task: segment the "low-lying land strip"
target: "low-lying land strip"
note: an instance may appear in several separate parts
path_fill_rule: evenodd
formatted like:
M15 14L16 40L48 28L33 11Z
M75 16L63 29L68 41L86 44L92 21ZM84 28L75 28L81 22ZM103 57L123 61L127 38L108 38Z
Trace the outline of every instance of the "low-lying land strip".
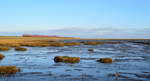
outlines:
M59 42L62 40L81 40L85 41L83 40L89 40L93 42L82 42L83 44L87 45L91 45L104 44L109 43L113 44L118 43L120 42L95 42L95 40L125 40L132 41L137 40L135 41L140 40L138 41L145 40L150 40L150 39L90 39L74 38L65 38L49 37L29 37L13 36L0 36L0 46L14 47L25 46L35 47L36 46L44 46L42 47L47 46L61 46L59 47L67 46L80 45L81 42L76 42L69 43Z

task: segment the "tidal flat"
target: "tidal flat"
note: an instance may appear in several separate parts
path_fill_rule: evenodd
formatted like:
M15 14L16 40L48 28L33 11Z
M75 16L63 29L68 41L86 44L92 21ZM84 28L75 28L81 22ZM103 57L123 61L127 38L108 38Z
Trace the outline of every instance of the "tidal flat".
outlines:
M1 60L0 61L0 66L15 66L21 69L20 70L20 71L15 74L14 74L7 76L0 75L0 81L53 81L149 81L150 79L150 49L150 45L147 43L140 43L136 41L145 42L150 42L150 40L86 40L88 39L83 40L79 39L69 40L64 39L66 40L59 40L59 42L68 43L66 44L68 45L60 46L54 46L50 45L40 46L28 46L24 45L20 47L23 47L28 49L25 51L16 51L15 48L18 47L21 42L15 44L19 45L17 46L9 46L10 50L6 51L0 51L0 53L4 55L5 57ZM53 58L57 56L63 56L78 57L80 58L80 62L76 63L71 63L55 62ZM114 62L110 63L106 63L96 62L101 58L112 58ZM106 43L102 43L94 45L85 45L84 43L88 41L104 42ZM67 44L71 42L71 44L73 41L75 45L70 44ZM1 41L1 46L8 45L6 44L2 45ZM89 49L93 49L90 52ZM53 42L55 41L50 41Z

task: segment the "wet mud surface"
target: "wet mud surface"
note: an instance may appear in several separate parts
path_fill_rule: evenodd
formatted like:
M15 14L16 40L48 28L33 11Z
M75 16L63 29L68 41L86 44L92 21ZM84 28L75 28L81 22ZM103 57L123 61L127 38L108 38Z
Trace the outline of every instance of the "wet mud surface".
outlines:
M58 47L27 47L28 49L27 51L19 52L21 51L16 51L13 49L9 50L11 51L0 52L2 53L6 56L5 59L4 59L0 61L0 65L14 65L20 68L21 68L21 72L18 73L14 75L8 76L0 76L0 81L150 81L150 45L128 42L122 42L124 43L112 44L105 44L93 46L87 45L72 46ZM53 59L54 59L55 56L71 56L80 57L81 61L78 63L73 64L67 63L55 63ZM97 62L95 61L99 59L104 57L109 57L115 60L114 61L114 62L110 64L106 64ZM93 52L89 52L88 49L92 49L91 48L95 50Z

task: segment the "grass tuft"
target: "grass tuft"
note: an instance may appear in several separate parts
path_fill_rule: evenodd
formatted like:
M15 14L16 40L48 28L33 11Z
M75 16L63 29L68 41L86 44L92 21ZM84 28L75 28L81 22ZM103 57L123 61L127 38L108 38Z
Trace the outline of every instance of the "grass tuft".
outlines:
M54 59L55 62L59 62L70 63L77 63L81 60L80 59L79 57L75 57L63 56L56 56Z
M28 48L18 47L14 49L17 51L26 51L27 49Z
M82 44L87 45L95 45L102 44L100 42L92 41L90 42L85 42Z
M0 54L0 60L2 60L5 56L2 54Z
M97 60L98 62L105 63L112 63L113 61L113 59L111 58L99 58L101 59Z
M14 74L21 71L20 70L20 69L15 66L0 66L0 75L9 75Z
M73 46L80 45L80 42L67 42L69 43L64 43L66 47L67 46Z
M11 49L7 47L0 47L0 51L7 51Z

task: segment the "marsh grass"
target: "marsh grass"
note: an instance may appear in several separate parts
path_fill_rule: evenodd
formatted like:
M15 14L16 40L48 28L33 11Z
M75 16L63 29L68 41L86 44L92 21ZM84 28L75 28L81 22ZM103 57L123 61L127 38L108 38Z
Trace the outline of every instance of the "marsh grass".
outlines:
M57 47L61 46L65 46L60 43L55 43L59 40L72 40L77 38L63 38L49 37L21 37L17 36L19 37L15 36L0 36L0 46L16 47L24 46L28 46L33 47L39 46L43 47L48 46L59 46ZM52 44L53 43L55 44Z
M18 51L26 51L28 49L26 48L20 47L16 47L15 50Z
M66 45L62 42L52 42L51 41L50 46L59 47L64 47Z
M8 47L0 47L0 51L7 51L11 49Z
M92 45L107 44L115 44L119 42L102 42L94 41L90 40L92 41L82 42L60 42L60 40L72 40L81 39L79 38L56 38L52 37L54 38L48 37L21 37L13 36L15 37L11 36L0 36L0 46L3 47L19 47L23 46L32 47L46 47L50 46L59 47L70 46L74 46L79 45L83 43L85 45Z
M2 54L0 54L0 60L2 60L5 56Z
M87 42L83 42L84 45L93 45L106 44L117 44L122 42L103 42L93 41L89 41Z
M97 60L98 62L105 63L112 63L113 61L113 59L111 58L99 58L101 59Z
M91 41L89 42L83 42L84 45L96 45L101 44L101 42Z
M74 46L82 44L79 42L67 42L69 43L64 43L66 47L67 46Z
M79 57L75 57L63 56L56 56L54 59L55 62L59 62L70 63L77 63L81 60L80 59Z
M0 66L0 75L9 75L14 74L18 72L20 72L20 68L18 68L15 66Z

